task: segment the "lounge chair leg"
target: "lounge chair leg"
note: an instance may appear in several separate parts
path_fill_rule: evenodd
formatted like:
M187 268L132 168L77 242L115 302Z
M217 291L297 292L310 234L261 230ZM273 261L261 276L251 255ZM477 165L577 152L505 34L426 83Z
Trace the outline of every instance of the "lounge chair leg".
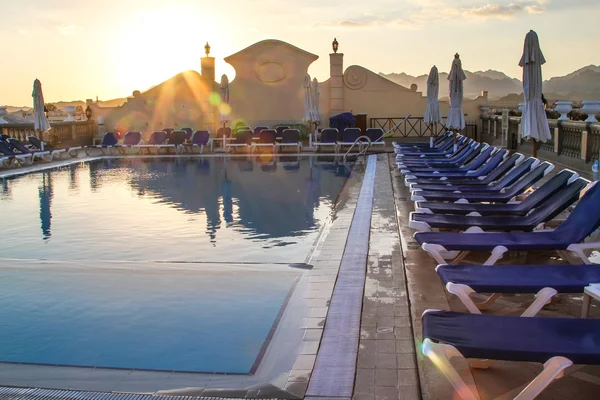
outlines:
M558 293L555 289L547 287L542 289L537 293L534 301L521 316L524 317L532 317L536 315L544 306L550 302L550 299Z
M462 251L452 260L451 264L458 264L462 262L470 252L468 251Z
M564 377L564 370L573 364L569 359L560 356L556 356L547 361L544 365L543 371L534 379L531 382L528 386L515 397L515 400L530 400L536 397L550 384L555 380Z
M600 250L600 242L590 242L586 243L582 243L572 244L567 248L568 253L564 253L574 257L578 260L574 263L581 263L582 262L586 264L592 264L588 257L588 255L584 252L587 250ZM573 262L568 259L567 261L573 263Z
M478 393L467 385L450 362L450 359L454 357L464 358L455 347L448 345L439 343L435 343L428 338L423 341L422 350L423 354L429 358L434 364L446 377L455 389L460 398L467 400L480 400Z
M509 250L504 246L496 246L492 251L490 256L483 265L494 265L497 261L503 257L503 254L507 252Z
M457 296L472 314L481 314L481 313L478 307L469 296L475 292L470 286L462 284L458 284L449 282L446 286L447 291Z
M446 259L442 256L442 252L447 252L447 251L443 246L435 244L423 243L422 248L423 250L427 252L440 264L445 264L447 263Z
M481 303L478 303L477 306L479 310L485 310L489 308L500 296L500 294L496 293L495 293L488 297L488 299Z

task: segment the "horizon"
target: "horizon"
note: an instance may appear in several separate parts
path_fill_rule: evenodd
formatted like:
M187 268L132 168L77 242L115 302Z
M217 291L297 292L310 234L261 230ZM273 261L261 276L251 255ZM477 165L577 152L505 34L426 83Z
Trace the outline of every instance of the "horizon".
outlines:
M536 30L547 62L543 68L544 80L565 75L589 65L597 65L597 58L591 49L594 37L586 27L593 26L595 14L589 10L600 10L600 3L593 0L575 0L567 3L547 0L498 1L494 3L478 0L430 0L404 1L376 0L366 5L356 0L331 0L326 3L316 0L301 0L294 5L267 0L260 0L250 3L224 0L216 4L207 1L176 0L167 5L157 0L105 1L101 4L85 4L74 6L68 0L57 0L49 4L42 0L29 0L2 7L5 21L0 30L10 40L5 43L6 62L0 65L3 93L0 103L17 107L32 105L31 92L34 79L41 79L46 102L73 101L98 98L104 100L127 97L135 90L144 91L186 70L199 71L205 43L211 44L211 57L216 57L216 80L224 73L233 81L236 71L222 59L260 41L274 37L320 56L309 68L309 74L321 81L328 79L328 56L334 36L339 41L345 67L358 64L376 73L405 73L413 76L426 75L433 64L442 72L448 72L454 53L460 52L464 70L472 71L496 70L520 81L521 69L518 65L525 35L531 29ZM566 21L577 21L565 35L553 28ZM456 41L453 45L436 44L447 40L450 29ZM297 15L292 25L284 15ZM569 57L564 57L563 49L569 49Z

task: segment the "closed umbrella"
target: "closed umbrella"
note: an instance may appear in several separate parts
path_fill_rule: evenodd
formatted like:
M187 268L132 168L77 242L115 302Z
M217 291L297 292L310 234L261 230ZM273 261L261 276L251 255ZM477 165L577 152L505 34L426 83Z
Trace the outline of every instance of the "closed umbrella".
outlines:
M521 122L522 128L522 137L531 137L533 146L533 155L537 158L537 140L544 142L551 139L551 135L542 99L542 72L541 67L546 61L541 50L537 33L532 30L525 37L523 54L519 63L523 70L523 77L524 105Z
M307 123L311 123L313 118L313 109L312 88L312 84L310 76L308 74L305 76L303 88L304 86L304 116L303 120Z
M320 110L319 106L320 98L320 93L317 79L314 77L312 84L312 97L313 119L312 121L315 125L315 135L317 131L317 127L321 122ZM309 144L312 146L312 143Z
M450 108L447 120L447 128L453 130L454 130L454 142L456 148L456 132L465 129L465 122L462 107L464 94L463 89L463 83L466 78L466 76L462 68L462 64L458 54L455 55L448 78L450 82L449 87L450 91L449 95L450 99Z
M427 81L427 98L428 102L424 118L424 122L429 125L433 125L431 132L430 146L432 145L434 132L437 132L437 124L442 122L438 98L439 94L439 76L437 67L434 65L431 69Z
M221 103L219 109L219 122L223 124L223 128L229 120L231 110L229 104L230 99L229 98L229 82L228 77L224 74L221 79L220 88L220 99Z
M32 92L34 112L34 131L39 132L39 136L43 147L43 139L44 141L43 133L49 131L51 127L45 115L44 110L44 100L41 83L38 79L35 79Z

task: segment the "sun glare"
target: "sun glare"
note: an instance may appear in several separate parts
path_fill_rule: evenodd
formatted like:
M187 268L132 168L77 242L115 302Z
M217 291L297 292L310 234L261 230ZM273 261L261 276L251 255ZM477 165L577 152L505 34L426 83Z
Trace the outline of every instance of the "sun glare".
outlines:
M123 23L123 29L118 35L118 48L116 49L117 75L120 82L114 82L125 90L139 90L143 91L181 72L191 69L198 71L200 67L200 57L204 56L204 44L208 41L213 45L218 45L219 39L214 32L213 25L209 18L203 18L200 22L200 16L194 9L182 7L165 7L140 11Z

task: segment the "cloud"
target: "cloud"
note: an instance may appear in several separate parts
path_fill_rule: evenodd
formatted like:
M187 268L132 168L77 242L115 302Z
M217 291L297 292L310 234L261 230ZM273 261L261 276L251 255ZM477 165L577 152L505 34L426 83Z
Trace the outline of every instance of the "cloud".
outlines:
M518 0L507 4L491 3L465 7L455 6L449 8L448 1L438 0L418 0L416 9L410 10L405 9L396 11L389 10L383 14L366 14L330 21L323 21L315 23L313 27L352 29L386 25L391 26L414 27L421 27L436 21L464 18L487 20L488 19L511 19L521 14L539 14L547 11L543 4L548 4L551 0Z
M60 25L56 27L61 35L71 35L75 30L75 26L73 25Z

